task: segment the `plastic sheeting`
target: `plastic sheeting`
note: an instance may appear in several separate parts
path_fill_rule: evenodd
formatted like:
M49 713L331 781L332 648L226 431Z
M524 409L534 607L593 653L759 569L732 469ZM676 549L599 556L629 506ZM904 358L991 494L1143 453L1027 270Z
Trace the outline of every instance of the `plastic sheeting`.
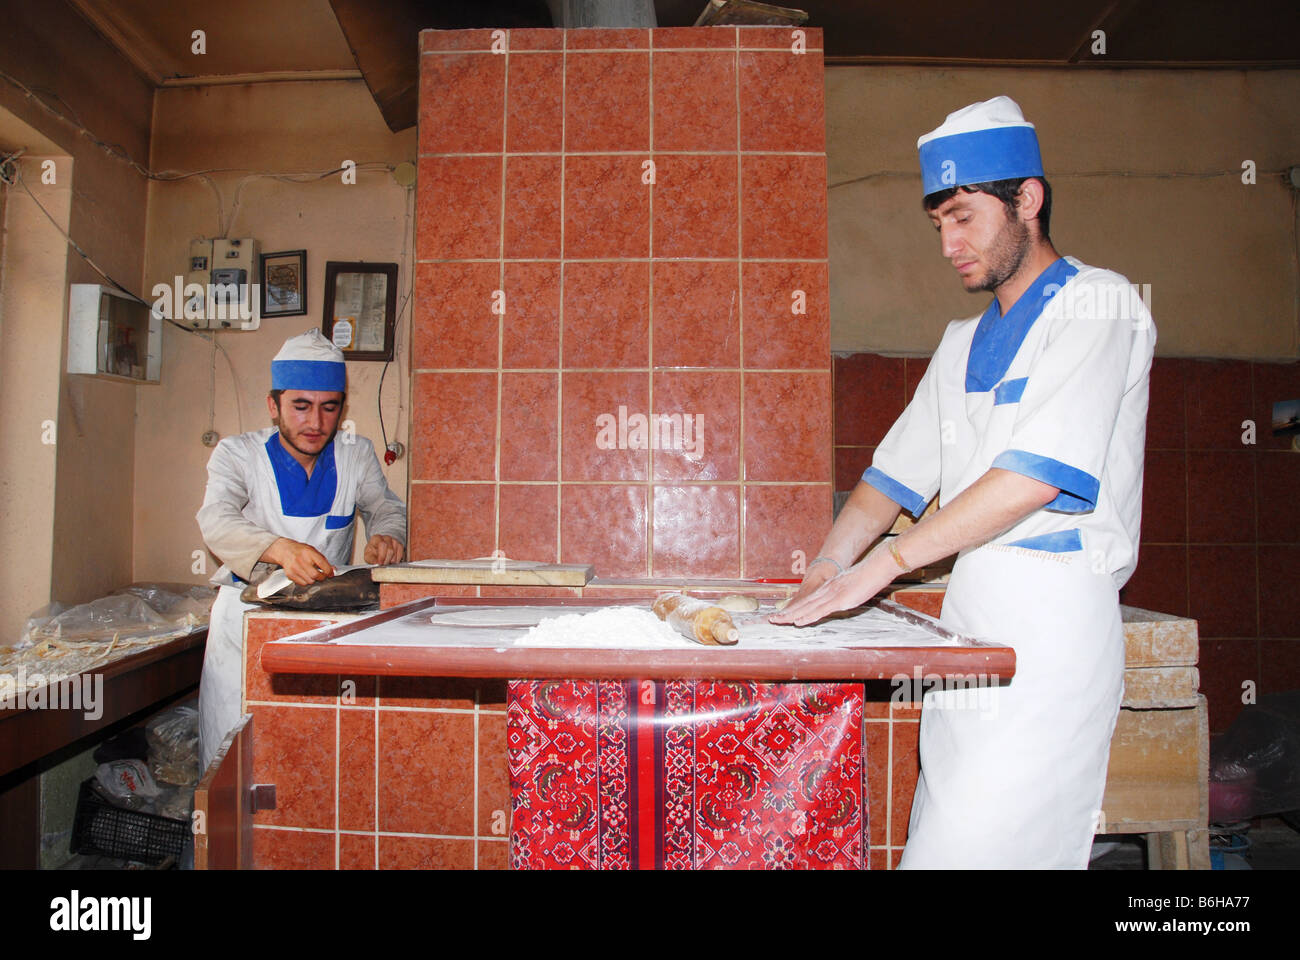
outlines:
M122 588L111 595L69 608L56 602L33 614L28 620L23 635L14 648L20 649L48 640L96 642L106 640L183 635L206 625L216 592L210 586L145 583L139 583Z
M514 869L866 869L868 812L862 730L864 689L859 685L696 681L569 681L512 681L509 688L507 745L512 801L510 860Z
M1300 690L1261 696L1256 704L1245 706L1225 734L1212 743L1209 782L1210 822L1222 823L1300 810Z
M98 669L141 648L202 629L207 625L216 590L209 586L143 583L123 588L112 595L69 608L54 602L31 616L19 641L11 646L0 646L0 705L13 704L30 690Z

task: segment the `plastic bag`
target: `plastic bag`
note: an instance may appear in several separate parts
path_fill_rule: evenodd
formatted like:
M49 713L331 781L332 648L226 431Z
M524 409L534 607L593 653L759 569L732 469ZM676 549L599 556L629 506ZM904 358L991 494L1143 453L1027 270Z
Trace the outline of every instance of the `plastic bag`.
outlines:
M1261 696L1256 704L1244 707L1227 732L1212 743L1209 777L1210 822L1222 823L1300 810L1300 690Z
M197 709L187 705L178 705L151 719L145 728L148 741L150 768L158 780L174 784L197 784L199 772L198 742L199 738L199 718Z
M176 618L189 613L202 620L206 620L216 597L216 588L206 585L171 583L137 582L114 591L114 595L135 595L165 616Z
M185 593L176 593L157 584L132 584L112 595L67 608L55 603L32 615L16 648L23 648L47 640L97 642L115 639L178 636L207 625L216 591L206 586L184 587Z
M39 630L55 617L63 613L69 608L65 605L56 601L44 606L32 613L26 621L22 633L12 643L3 645L9 649L15 651L29 647L36 642L33 638Z
M95 778L101 793L114 804L133 810L152 810L152 802L159 794L159 789L145 764L137 760L120 760L98 765Z
M157 815L179 820L190 820L193 809L193 801L195 789L193 785L162 786L159 796L153 800L153 812Z
M199 732L199 717L197 708L186 705L178 705L156 716L149 721L146 727L151 756L170 758L192 752L198 740Z

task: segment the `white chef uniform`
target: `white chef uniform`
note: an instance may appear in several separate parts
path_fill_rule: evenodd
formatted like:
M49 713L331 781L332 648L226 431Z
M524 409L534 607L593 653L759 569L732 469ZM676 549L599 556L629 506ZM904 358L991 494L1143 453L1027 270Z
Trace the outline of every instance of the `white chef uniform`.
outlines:
M1043 272L1003 318L995 298L983 316L950 323L909 406L881 443L863 479L918 517L937 491L941 508L994 467L1014 471L1060 488L1059 496L986 544L958 554L940 620L960 633L1012 646L1018 658L1011 683L973 696L964 690L931 691L924 696L920 732L921 768L901 867L1085 867L1100 813L1110 742L1122 695L1124 652L1117 593L1137 564L1149 368L1156 334L1150 315L1135 291L1122 276L1063 257ZM1011 178L980 169L972 182Z
M197 516L205 542L224 563L210 581L220 588L212 611L200 689L200 760L205 770L222 741L244 712L241 693L243 670L243 613L257 607L239 600L244 585L262 580L272 568L258 559L281 536L313 546L334 566L350 563L356 529L354 515L359 509L368 535L387 535L406 543L406 507L387 485L370 440L341 432L318 455L310 477L280 443L278 428L271 427L222 440L209 458L205 501ZM289 340L272 363L272 389L345 390L345 368L341 354L317 330Z

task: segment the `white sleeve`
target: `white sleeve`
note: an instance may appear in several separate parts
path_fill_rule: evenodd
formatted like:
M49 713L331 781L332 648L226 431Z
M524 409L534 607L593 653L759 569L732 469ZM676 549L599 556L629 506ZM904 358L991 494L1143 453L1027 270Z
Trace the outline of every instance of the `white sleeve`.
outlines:
M254 567L267 548L278 539L278 535L256 525L243 516L242 510L250 500L244 471L248 468L247 456L241 456L235 447L236 438L227 438L220 442L209 459L204 501L196 516L203 539L212 552L242 579L252 581Z
M1054 320L1047 344L1033 363L1020 398L1016 422L1005 450L993 460L991 467L1009 470L1057 487L1061 492L1046 508L1069 513L1087 513L1095 508L1108 450L1129 378L1135 339L1139 330L1145 340L1154 334L1147 308L1123 278L1106 270L1098 277L1085 282L1064 301L1064 314Z
M863 474L862 481L872 486L916 517L920 517L939 488L941 475L941 429L939 409L937 368L940 364L941 343L919 384L912 400L876 449L871 466Z
M379 535L394 537L405 546L407 542L407 514L405 505L388 485L380 467L373 445L367 441L362 452L360 468L361 478L357 491L356 504L364 521L367 538Z

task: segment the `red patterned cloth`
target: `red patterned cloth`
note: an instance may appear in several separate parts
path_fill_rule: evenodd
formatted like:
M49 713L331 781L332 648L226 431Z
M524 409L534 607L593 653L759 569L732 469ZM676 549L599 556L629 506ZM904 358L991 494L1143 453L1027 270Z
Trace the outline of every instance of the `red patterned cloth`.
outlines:
M516 869L859 869L868 867L868 815L862 747L862 686L857 684L775 684L705 681L512 681L509 688L507 745L512 793L511 866Z

